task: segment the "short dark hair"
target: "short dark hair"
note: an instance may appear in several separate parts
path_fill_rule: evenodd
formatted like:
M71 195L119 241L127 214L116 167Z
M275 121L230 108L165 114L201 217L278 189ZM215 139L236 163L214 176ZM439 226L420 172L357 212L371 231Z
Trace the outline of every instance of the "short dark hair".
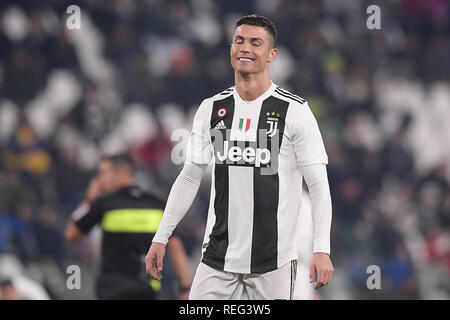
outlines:
M114 167L126 167L132 173L134 173L135 169L135 164L132 158L131 157L128 153L119 153L121 154L106 155L102 157L102 161L111 161Z
M277 30L275 24L267 18L263 16L255 14L251 15L247 15L240 18L236 23L236 28L243 24L262 27L268 31L269 33L273 38L273 47L277 46L276 45L277 39Z

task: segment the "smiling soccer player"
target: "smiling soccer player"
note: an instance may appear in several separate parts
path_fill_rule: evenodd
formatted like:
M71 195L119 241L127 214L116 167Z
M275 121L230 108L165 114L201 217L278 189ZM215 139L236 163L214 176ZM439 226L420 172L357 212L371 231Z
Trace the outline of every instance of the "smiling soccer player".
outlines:
M276 28L269 19L256 15L242 17L237 21L230 52L231 65L235 72L235 85L202 102L195 116L186 156L186 162L171 190L162 220L146 258L147 272L156 279L161 279L162 261L165 251L165 245L173 230L189 208L198 190L202 176L208 164L214 159L210 204L201 261L197 269L190 293L190 299L292 299L295 278L298 244L296 244L303 177L309 187L314 225L314 252L310 268L311 281L317 276L316 288L329 283L334 272L330 257L330 233L332 210L326 167L328 160L317 122L306 100L281 88L270 80L269 65L278 55L276 44Z

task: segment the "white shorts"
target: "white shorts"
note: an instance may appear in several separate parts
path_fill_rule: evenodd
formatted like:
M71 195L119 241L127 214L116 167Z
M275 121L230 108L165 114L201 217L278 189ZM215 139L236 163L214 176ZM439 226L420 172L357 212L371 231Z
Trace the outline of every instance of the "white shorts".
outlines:
M297 267L297 261L294 260L275 270L261 274L244 274L234 273L217 270L201 262L197 268L190 291L189 300L273 300L277 299L292 300Z

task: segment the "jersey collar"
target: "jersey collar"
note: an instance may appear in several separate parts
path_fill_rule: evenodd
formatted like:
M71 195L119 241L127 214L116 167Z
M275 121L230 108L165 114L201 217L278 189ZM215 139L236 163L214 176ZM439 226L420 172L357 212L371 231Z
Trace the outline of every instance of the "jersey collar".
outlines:
M237 91L235 86L234 85L233 95L236 101L240 103L247 104L251 104L258 103L264 100L273 93L276 87L276 86L271 80L271 86L262 94L257 98L254 100L248 101L244 101L240 96Z

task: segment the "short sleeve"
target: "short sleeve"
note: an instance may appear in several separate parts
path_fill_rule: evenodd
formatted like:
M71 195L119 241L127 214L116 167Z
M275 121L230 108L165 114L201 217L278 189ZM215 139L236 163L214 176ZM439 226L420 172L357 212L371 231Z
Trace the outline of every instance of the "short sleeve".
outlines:
M304 104L299 107L296 118L293 125L293 141L296 160L298 166L307 166L317 164L328 164L328 158L318 124L306 101Z
M189 162L197 164L208 164L211 162L213 155L213 147L211 141L210 130L209 132L210 126L211 108L206 98L200 105L195 115L192 128L187 145L186 156L186 162Z
M101 199L98 200L93 202L91 206L90 206L85 214L81 215L81 217L75 219L75 223L82 233L85 234L89 232L95 225L100 223L101 222L103 217L104 211L102 208Z

